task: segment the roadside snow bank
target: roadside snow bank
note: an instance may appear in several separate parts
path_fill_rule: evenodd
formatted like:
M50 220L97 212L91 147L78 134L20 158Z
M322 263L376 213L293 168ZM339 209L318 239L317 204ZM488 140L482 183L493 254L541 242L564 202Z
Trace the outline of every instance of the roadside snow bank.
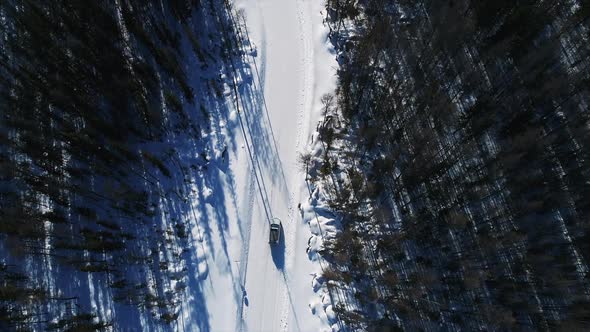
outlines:
M300 205L300 211L303 219L309 227L311 235L308 241L308 246L306 251L309 259L317 264L318 270L312 274L312 286L316 297L312 299L309 304L310 309L313 315L317 316L321 321L333 331L341 331L337 317L333 309L334 300L323 275L324 271L328 264L320 254L324 248L324 241L333 239L340 228L340 221L337 216L332 213L327 205L328 198L324 190L322 181L309 181L306 178L308 193L308 198ZM309 149L313 151L321 151L320 140L313 140L315 141ZM316 154L311 153L312 158L316 160L321 160L321 153ZM315 169L308 169L308 174L314 174L319 171ZM320 165L321 163L313 161L312 165Z

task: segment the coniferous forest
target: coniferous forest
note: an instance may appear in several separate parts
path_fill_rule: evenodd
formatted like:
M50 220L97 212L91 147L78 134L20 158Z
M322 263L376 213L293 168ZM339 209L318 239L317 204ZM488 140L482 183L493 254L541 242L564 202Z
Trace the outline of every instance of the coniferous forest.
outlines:
M573 0L522 0L500 1L449 0L328 0L326 6L331 41L337 49L339 65L337 92L323 97L325 118L318 128L325 153L319 158L302 157L310 166L310 181L328 187L331 207L342 216L342 231L334 239L325 239L323 255L331 264L324 276L334 296L338 316L351 330L590 330L590 284L588 265L590 258L590 35L590 2Z
M204 184L214 142L206 135L210 130L210 122L228 110L222 95L222 73L231 78L227 63L232 56L229 45L235 41L226 2L213 0L177 0L160 2L128 0L102 1L50 1L9 0L0 2L0 251L0 330L36 330L79 331L139 328L139 320L153 327L174 325L184 301L183 290L193 278L205 278L207 270L190 264L198 259L187 255L186 247L195 225L179 222L183 215L198 213L187 199L190 191ZM190 310L196 318L200 313L198 296ZM203 317L200 328L208 328ZM97 309L112 316L98 315ZM198 237L206 237L206 229Z
M446 330L590 330L590 2L582 0L326 0L325 21L338 63L336 92L321 97L323 119L316 129L320 153L300 155L312 201L321 191L338 220L339 231L321 237L322 285L326 285L338 328L345 331ZM142 0L4 0L0 4L0 331L175 330L211 330L200 282L207 279L212 220L224 213L223 186L219 173L231 172L225 164L229 140L222 132L238 99L263 98L242 85L252 81L252 70L239 65L247 51L257 56L233 14L230 0ZM193 325L178 321L190 316ZM236 282L236 293L246 291Z

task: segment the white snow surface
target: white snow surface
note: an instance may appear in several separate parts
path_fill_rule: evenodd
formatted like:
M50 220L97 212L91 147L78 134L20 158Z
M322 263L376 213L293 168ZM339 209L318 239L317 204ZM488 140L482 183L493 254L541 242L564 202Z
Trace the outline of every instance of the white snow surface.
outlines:
M198 256L193 263L206 278L200 290L204 304L189 301L184 304L180 322L186 330L202 329L197 317L191 317L195 304L206 308L208 327L213 331L331 331L335 320L330 301L325 290L318 281L321 271L315 252L323 243L316 230L318 222L322 224L329 223L328 219L317 220L309 201L304 172L297 162L298 154L310 149L311 136L320 117L320 96L335 89L337 64L323 24L324 2L314 0L236 0L233 5L240 14L240 22L245 23L251 44L245 55L246 65L235 68L241 75L236 81L238 93L236 110L229 114L229 123L219 123L217 128L224 131L232 139L226 141L229 173L219 169L220 179L226 183L223 194L207 192L203 196L222 195L226 206L208 205L209 218L214 218L217 209L223 209L227 217L227 227L211 227L211 236L206 246L194 244ZM283 233L280 244L273 246L268 244L269 220L272 216L282 220ZM235 102L236 98L232 88L225 86L225 95ZM222 151L213 151L214 159L222 158ZM196 227L192 231L199 239L199 231Z

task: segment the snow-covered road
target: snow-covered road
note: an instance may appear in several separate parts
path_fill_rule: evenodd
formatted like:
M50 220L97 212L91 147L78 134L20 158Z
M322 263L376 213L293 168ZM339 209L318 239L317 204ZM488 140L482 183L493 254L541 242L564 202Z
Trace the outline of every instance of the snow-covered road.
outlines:
M298 211L298 204L307 199L304 175L297 162L297 155L305 150L320 113L320 97L334 88L336 62L327 41L327 30L322 23L323 2L308 0L239 0L233 5L243 16L252 48L246 60L251 66L237 69L243 74L243 80L239 82L239 111L234 132L237 147L230 156L230 168L235 176L235 189L236 224L240 226L240 235L230 242L229 249L232 259L232 274L239 276L242 302L235 304L207 295L212 330L232 329L250 331L316 331L330 328L317 310L313 315L310 304L320 301L312 286L313 274L321 272L318 263L310 261L306 252L310 233L309 226ZM273 216L282 220L284 238L278 246L268 245L269 221ZM229 317L231 308L236 308L235 321Z
M259 161L257 169L264 195L258 195L267 199L268 215L282 219L284 234L282 244L274 248L268 245L269 226L264 210L264 205L258 200L254 206L245 284L248 303L243 308L244 329L250 331L273 331L284 330L317 331L328 326L312 314L309 305L316 296L311 286L313 273L317 273L320 267L309 260L306 252L310 229L297 210L297 205L307 197L304 184L304 175L297 164L297 155L305 149L310 133L319 117L319 97L333 88L335 63L334 56L330 54L326 37L327 33L322 24L323 1L298 0L243 0L236 4L237 9L243 11L250 39L258 51L252 61L256 90L264 92L264 99L257 105L262 108L245 115L251 125L260 124L260 132L252 131L253 152Z
M194 200L195 210L200 211L194 218L191 237L198 240L190 249L193 267L188 271L197 271L199 278L189 282L189 297L183 307L178 330L247 331L310 331L331 330L324 309L328 304L324 291L312 288L313 276L321 273L318 261L311 261L306 251L311 234L308 221L298 210L299 202L306 206L308 194L304 174L297 162L299 153L306 151L320 114L320 97L334 89L336 64L322 21L323 2L312 0L236 0L233 6L237 23L242 26L240 35L243 40L241 58L229 69L236 74L234 80L224 75L226 85L223 93L231 111L211 119L210 138L213 142L208 175L209 182L220 184L207 190ZM271 217L282 220L283 236L279 245L270 246L268 240ZM207 181L203 180L203 187L207 188ZM197 188L193 192L203 192Z

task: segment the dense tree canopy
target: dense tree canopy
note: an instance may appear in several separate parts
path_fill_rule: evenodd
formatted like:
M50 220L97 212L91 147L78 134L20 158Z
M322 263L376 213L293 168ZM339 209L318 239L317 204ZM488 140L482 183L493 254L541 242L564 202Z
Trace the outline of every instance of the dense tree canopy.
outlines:
M331 0L327 2L331 38L339 52L339 83L335 98L338 104L330 116L338 117L345 126L324 128L322 138L327 144L321 175L333 190L332 206L344 216L344 231L333 241L328 241L324 253L334 264L327 277L340 281L334 285L347 300L337 308L342 319L354 328L415 328L518 329L590 328L590 291L588 277L590 218L589 163L590 152L589 101L589 53L590 5L583 1L475 1Z
M210 143L201 141L195 159L177 155L175 140L200 140L202 128L208 127L207 113L219 112L224 102L217 97L219 80L196 76L206 69L218 76L228 70L227 38L234 38L229 9L224 1L197 1L183 0L156 2L130 0L104 1L49 1L9 0L0 2L0 248L3 257L0 266L0 330L46 329L64 331L97 330L116 325L106 317L96 317L95 308L80 307L78 299L90 297L84 283L91 280L107 290L113 301L146 310L166 324L176 320L186 272L173 270L170 266L184 266L183 246L187 244L187 225L181 224L177 215L191 210L183 196L191 185L186 169L205 170L206 164L196 159Z

